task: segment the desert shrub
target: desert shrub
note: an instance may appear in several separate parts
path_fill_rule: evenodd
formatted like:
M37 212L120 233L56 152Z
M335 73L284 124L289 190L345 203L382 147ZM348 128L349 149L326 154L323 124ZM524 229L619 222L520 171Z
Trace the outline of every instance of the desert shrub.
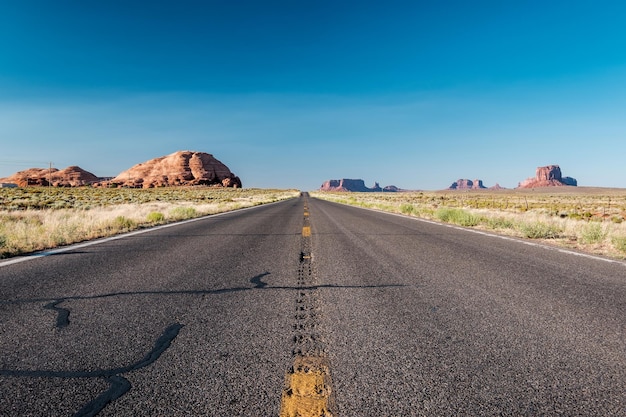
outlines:
M158 212L149 212L147 216L147 221L151 223L158 223L163 222L165 217L162 213Z
M400 207L401 214L402 213L407 215L411 215L415 210L415 208L413 205L409 204L402 204Z
M485 222L488 227L494 229L511 229L515 228L515 226L514 222L510 220L503 217L494 217L492 218L487 218Z
M451 222L452 215L453 209L443 208L435 210L435 217L439 220L445 222Z
M624 236L616 236L612 238L612 243L615 248L620 251L625 252L626 252L626 237Z
M6 236L2 235L0 235L0 249L1 249L6 245L7 241L7 240Z
M618 216L614 216L610 218L612 222L617 224L622 223L624 219L622 217Z
M592 222L594 223L589 223L584 226L581 233L581 242L589 244L598 243L602 241L605 237L606 233L601 224L596 222Z
M563 233L563 229L559 226L554 224L550 224L542 222L534 222L530 223L522 223L518 224L518 229L524 237L534 239L555 239L560 237Z
M480 218L464 210L460 209L444 208L439 208L435 213L435 217L440 220L444 222L452 223L457 224L463 226L475 226L480 223Z
M132 229L136 226L136 222L124 216L118 216L114 218L113 223L115 227L116 228L120 230L128 230Z
M191 207L175 207L170 211L170 215L173 219L178 220L180 220L189 219L197 216L197 212L195 208Z
M568 216L569 218L574 220L578 220L582 219L583 216L578 213L569 213Z

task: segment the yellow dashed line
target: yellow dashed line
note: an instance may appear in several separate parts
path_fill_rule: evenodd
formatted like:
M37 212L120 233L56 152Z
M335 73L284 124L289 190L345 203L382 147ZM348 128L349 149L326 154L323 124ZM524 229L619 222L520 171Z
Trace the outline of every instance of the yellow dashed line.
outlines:
M328 362L326 358L318 355L311 350L309 354L305 351L309 349L298 349L299 353L295 358L293 366L286 376L285 385L282 395L279 417L333 417L334 409L334 395L332 394L330 372ZM301 254L301 268L299 276L303 270L303 265L311 266L309 262L303 263L303 260L310 260L312 256L308 247L310 243L310 239L302 239L303 247ZM305 203L304 210L305 224L302 228L302 238L311 238L311 227L308 219L309 215L308 207Z
M328 367L324 358L318 357L300 357L295 358L293 372L287 375L287 387L283 393L281 402L280 417L332 417L331 390L331 382Z

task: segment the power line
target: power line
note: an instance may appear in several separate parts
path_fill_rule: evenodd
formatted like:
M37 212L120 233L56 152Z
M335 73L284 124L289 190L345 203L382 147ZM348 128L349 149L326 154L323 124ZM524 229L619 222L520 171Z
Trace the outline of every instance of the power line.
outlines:
M0 160L0 165L42 165L47 166L49 163L49 161L25 161L5 160Z

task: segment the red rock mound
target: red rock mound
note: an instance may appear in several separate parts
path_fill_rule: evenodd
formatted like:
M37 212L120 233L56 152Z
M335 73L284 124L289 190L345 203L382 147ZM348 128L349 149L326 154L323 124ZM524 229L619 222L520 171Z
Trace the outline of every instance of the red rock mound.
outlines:
M100 179L93 174L77 166L71 166L62 170L45 168L32 168L18 172L9 177L0 179L0 182L14 183L21 187L30 186L41 186L72 187L88 185L98 182Z
M562 177L561 168L557 165L549 165L551 166L538 167L536 170L536 176L527 179L519 183L518 188L530 188L554 186L577 186L577 180L570 177Z
M142 188L148 188L165 186L198 185L212 185L237 188L242 186L240 179L232 173L228 167L208 153L187 151L179 151L172 154L154 159L138 164L123 172L105 184L112 185Z

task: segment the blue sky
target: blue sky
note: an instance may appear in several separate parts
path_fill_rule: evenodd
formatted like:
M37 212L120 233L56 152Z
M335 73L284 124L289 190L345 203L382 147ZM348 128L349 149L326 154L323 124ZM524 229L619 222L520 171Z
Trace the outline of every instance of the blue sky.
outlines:
M317 189L326 179L352 178L410 189L441 190L459 178L482 179L487 187L497 183L510 189L534 173L536 166L559 164L564 175L575 177L581 186L626 187L626 2L618 1L327 1L64 1L0 1L0 177L31 167L78 165L99 176L113 176L137 163L180 150L210 152L241 177L245 187Z

